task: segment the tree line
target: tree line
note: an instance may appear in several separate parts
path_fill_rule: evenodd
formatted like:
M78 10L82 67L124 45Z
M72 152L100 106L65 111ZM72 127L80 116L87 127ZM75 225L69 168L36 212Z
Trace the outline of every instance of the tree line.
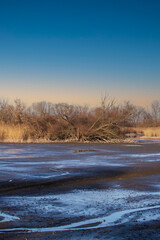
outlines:
M24 139L30 138L35 139L61 140L72 139L80 141L104 141L115 138L123 138L127 130L128 129L134 127L156 127L160 126L160 104L158 101L154 101L148 109L141 107L137 107L129 102L125 102L122 104L117 104L116 100L105 96L101 100L100 106L92 108L87 106L73 105L65 103L60 103L56 104L44 101L35 103L28 107L19 99L16 99L13 104L7 103L9 102L1 98L0 103L0 124L6 126L20 126L25 129Z

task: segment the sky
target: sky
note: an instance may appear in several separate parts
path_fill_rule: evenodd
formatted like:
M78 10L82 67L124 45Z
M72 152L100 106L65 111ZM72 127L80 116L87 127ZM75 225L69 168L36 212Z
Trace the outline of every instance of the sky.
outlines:
M18 97L27 104L44 100L55 103L60 102L66 102L70 104L87 104L93 106L100 104L101 98L105 93L115 99L120 103L124 101L131 101L133 104L147 106L154 100L160 100L160 0L40 0L0 0L0 98L4 98L12 101Z

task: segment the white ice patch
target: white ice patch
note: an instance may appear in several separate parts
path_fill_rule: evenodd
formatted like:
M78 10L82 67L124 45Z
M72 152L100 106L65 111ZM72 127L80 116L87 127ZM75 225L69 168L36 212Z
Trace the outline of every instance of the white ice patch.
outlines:
M19 220L21 219L18 217L7 214L0 212L0 217L2 217L2 220L0 220L0 223L5 222L7 222Z
M125 223L133 220L139 222L155 220L160 218L159 212L160 204L159 195L160 197L160 192L140 192L128 190L120 189L112 189L107 191L105 190L97 191L81 190L68 193L64 194L48 195L44 196L16 197L4 197L3 199L10 207L15 206L25 209L30 209L30 212L34 212L38 210L39 214L44 217L53 216L58 213L62 218L66 217L69 219L78 219L80 218L84 220L74 222L69 224L56 227L36 228L25 228L25 230L21 228L7 229L1 229L0 232L11 231L18 231L39 232L60 231L75 230L90 229L107 227ZM9 215L5 215L11 217L16 220L17 218Z
M156 209L160 208L160 205L156 205L158 206L142 207L144 208L131 209L122 211L118 211L111 214L105 217L100 217L77 222L76 223L72 223L70 224L57 227L37 228L21 228L5 229L1 229L0 232L13 231L19 231L36 232L47 232L56 231L81 230L94 229L108 227L117 225L122 224L128 221L127 215L130 214L138 212ZM158 219L155 217L160 217L159 215L155 215L153 220ZM89 225L93 224L92 225L92 226ZM121 218L124 217L123 219Z
M139 158L153 157L160 156L160 153L141 153L139 154L121 154L121 156L127 156L133 158L138 158L141 157Z

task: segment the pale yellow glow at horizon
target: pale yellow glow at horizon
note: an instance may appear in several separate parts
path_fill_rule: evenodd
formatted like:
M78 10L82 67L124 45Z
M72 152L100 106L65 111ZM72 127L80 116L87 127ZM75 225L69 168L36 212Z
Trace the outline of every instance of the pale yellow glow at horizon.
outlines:
M34 102L46 101L49 102L56 103L65 102L70 104L87 105L92 106L90 107L99 106L101 103L101 97L105 94L97 91L89 92L80 91L78 92L67 91L63 90L59 91L55 89L54 91L50 90L51 91L44 91L40 89L36 91L33 89L26 89L26 91L22 90L13 89L7 90L9 89L1 91L0 92L0 98L2 99L6 99L10 102L12 102L17 98L21 99L22 101L28 105L30 105ZM136 96L135 98L134 94L128 94L122 93L117 94L117 92L115 95L111 94L108 94L111 99L115 99L117 103L117 104L121 104L125 101L129 101L133 104L140 106L146 107L151 105L150 104L155 100L157 99L152 96Z
M41 79L39 83L37 79L31 81L27 81L27 79L21 83L21 82L14 84L13 82L9 85L5 84L5 82L1 85L0 92L0 98L8 99L9 102L13 102L17 98L21 99L25 103L30 106L34 102L46 101L54 103L65 102L71 104L88 105L92 107L101 105L101 98L105 93L112 99L116 100L117 104L121 104L125 101L129 101L133 104L146 107L150 105L154 100L158 100L159 92L145 91L138 89L126 86L124 90L123 88L118 86L113 86L108 89L103 88L96 83L96 85L89 85L86 81L86 84L78 82L73 83L72 88L69 84L64 86L59 83L56 84L52 83L50 85Z

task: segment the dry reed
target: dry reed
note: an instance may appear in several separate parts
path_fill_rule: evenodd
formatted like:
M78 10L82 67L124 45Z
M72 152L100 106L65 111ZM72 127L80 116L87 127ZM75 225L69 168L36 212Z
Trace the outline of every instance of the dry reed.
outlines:
M138 133L143 133L145 137L160 137L160 127L150 127L146 128L134 128L134 130Z
M27 140L30 136L30 132L28 126L24 125L15 125L1 124L0 127L0 140L11 139L15 140L14 139L18 140L16 139Z

